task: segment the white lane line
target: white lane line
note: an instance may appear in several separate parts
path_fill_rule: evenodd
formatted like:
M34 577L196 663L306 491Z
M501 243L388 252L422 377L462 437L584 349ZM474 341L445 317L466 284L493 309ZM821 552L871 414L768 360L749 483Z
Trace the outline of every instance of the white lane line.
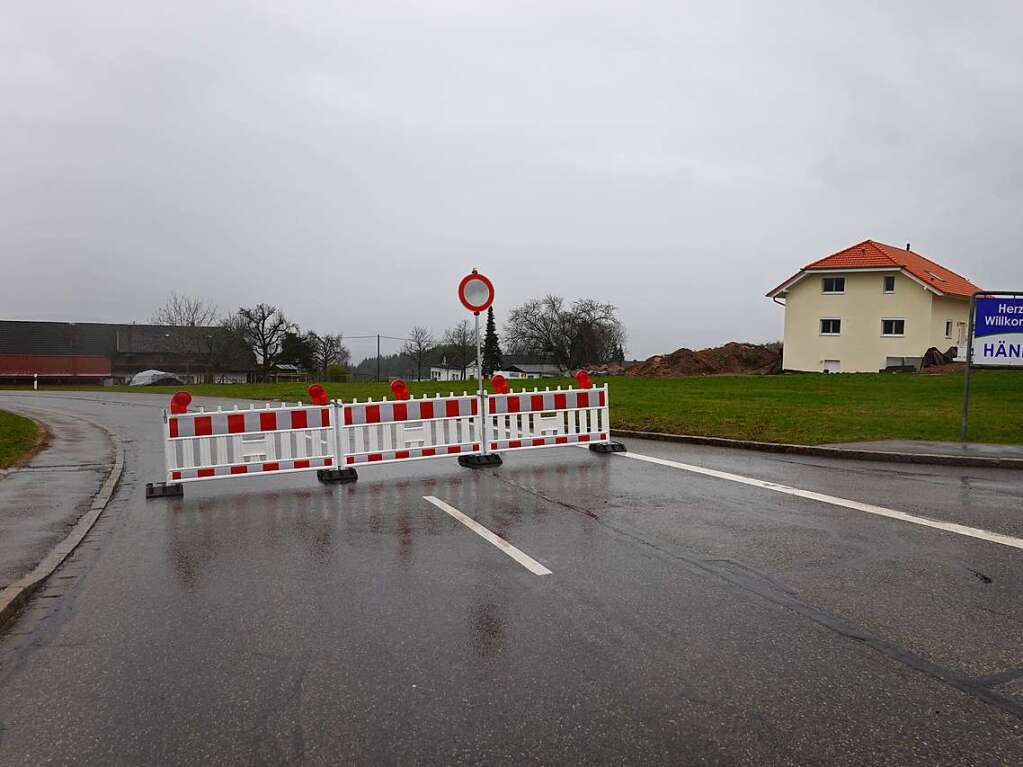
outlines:
M425 500L444 511L451 516L487 541L495 546L536 575L548 575L553 572L488 529L447 503L433 496L423 496Z
M808 499L863 512L987 541L1023 550L1023 539L968 526L926 518L874 505L824 494L730 473L631 452L613 454L618 456L665 466Z

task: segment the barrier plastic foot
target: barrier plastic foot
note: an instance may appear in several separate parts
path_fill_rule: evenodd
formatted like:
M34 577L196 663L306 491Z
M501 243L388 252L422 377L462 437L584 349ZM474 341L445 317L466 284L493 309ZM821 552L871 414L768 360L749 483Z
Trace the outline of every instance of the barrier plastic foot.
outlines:
M146 499L172 497L183 497L183 484L158 482L159 483L147 483L146 488Z
M320 482L329 483L350 483L358 480L358 476L357 471L353 468L335 469L322 469L317 471L317 478Z
M622 443L613 441L612 442L600 443L594 443L589 445L589 449L593 452L603 454L621 452L627 452L626 446Z
M497 466L501 466L503 461L500 455L495 453L461 455L457 458L460 466L468 468L485 468Z

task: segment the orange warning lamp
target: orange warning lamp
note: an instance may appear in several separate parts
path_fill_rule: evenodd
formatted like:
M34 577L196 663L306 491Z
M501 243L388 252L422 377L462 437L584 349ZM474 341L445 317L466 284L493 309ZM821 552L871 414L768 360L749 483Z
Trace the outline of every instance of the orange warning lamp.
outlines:
M170 412L173 414L182 414L187 413L188 405L191 403L192 399L191 395L186 391L179 391L172 396L170 406Z
M409 389L405 381L401 379L396 379L390 383L390 388L396 400L408 400L410 397Z
M312 384L307 389L307 393L309 397L310 401L313 405L325 405L329 404L328 394L323 386L319 384Z

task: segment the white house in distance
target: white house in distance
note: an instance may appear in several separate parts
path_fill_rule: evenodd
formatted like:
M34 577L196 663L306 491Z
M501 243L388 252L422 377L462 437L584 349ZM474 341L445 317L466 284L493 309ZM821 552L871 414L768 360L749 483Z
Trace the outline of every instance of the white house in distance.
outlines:
M527 355L504 355L503 364L503 369L494 372L509 380L516 379L529 379L552 378L566 375L566 371L556 364L532 358ZM441 364L430 368L430 380L438 381L475 380L477 376L476 359L471 360L463 373L462 368L448 364L445 356Z
M970 296L978 288L964 277L912 251L908 243L905 249L867 240L809 264L766 295L785 306L783 366L785 370L835 372L876 372L892 365L919 365L924 354L931 346L943 351L955 346L964 355Z

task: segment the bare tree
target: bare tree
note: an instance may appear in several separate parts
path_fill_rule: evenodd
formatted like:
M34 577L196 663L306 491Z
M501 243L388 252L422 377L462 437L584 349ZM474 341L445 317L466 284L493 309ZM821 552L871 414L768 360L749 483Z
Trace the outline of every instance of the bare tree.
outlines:
M344 345L341 334L328 334L322 336L309 332L314 344L314 353L313 358L316 368L322 375L330 365L337 365L349 366L350 360L350 350Z
M448 346L453 359L452 360L461 370L461 378L466 378L466 369L475 358L475 333L468 319L463 319L453 327L445 332L444 344Z
M572 351L570 367L579 367L589 364L602 364L616 360L620 356L624 358L624 346L626 339L626 333L623 325L617 316L615 305L590 299L582 299L572 303Z
M435 344L432 332L426 328L419 326L414 326L409 332L409 338L402 347L402 354L410 358L414 364L417 372L417 380L422 380L422 370L427 357Z
M506 346L512 353L538 355L566 368L570 366L571 351L569 310L565 305L564 298L549 294L542 298L532 299L510 311L504 332Z
M166 327L165 334L170 351L180 356L184 360L186 377L191 377L191 365L198 359L205 359L210 356L212 344L211 327L217 323L218 310L215 306L199 298L172 293L166 302L155 311L151 319L152 324Z
M242 336L255 354L262 367L265 378L279 357L284 336L295 327L283 314L277 306L261 303L252 308L243 307L238 310L237 315Z
M626 333L613 305L590 299L577 300L569 306L561 296L549 294L542 298L533 299L511 310L505 329L505 340L512 353L542 355L566 370L588 364L600 364L616 359L624 345Z
M237 314L221 320L217 328L212 328L209 337L207 369L213 382L223 382L218 379L220 373L227 369L243 370L247 371L251 369L253 353L246 340L241 319Z

